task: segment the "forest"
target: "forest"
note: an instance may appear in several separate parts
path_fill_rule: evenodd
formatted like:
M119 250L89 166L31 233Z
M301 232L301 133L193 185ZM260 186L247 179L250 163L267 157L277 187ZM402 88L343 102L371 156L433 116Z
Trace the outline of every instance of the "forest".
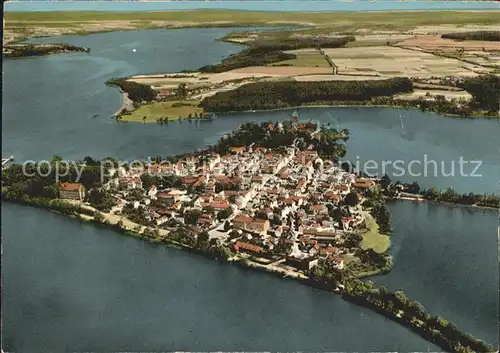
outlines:
M412 91L412 81L407 78L393 78L385 80L361 81L330 81L308 82L285 81L275 82L263 82L251 83L240 87L233 91L219 92L213 96L205 98L200 104L207 111L234 111L276 109L317 102L325 103L339 100L350 101L370 101L373 97L390 96L399 93L404 93Z
M346 37L330 38L304 37L292 37L276 39L277 38L263 38L255 40L249 47L238 53L232 55L222 60L220 64L202 66L198 71L202 72L219 73L239 68L253 66L263 66L287 60L296 59L296 54L285 53L286 50L292 50L321 47L326 48L339 48L344 46L348 43L355 40L355 36L344 36Z
M150 86L129 81L125 78L120 78L116 79L112 78L105 83L105 84L119 87L122 91L126 92L131 100L136 103L140 103L144 101L148 102L156 99L157 94Z
M221 63L213 65L207 65L200 68L199 71L209 73L218 73L244 67L255 66L264 66L278 62L297 58L296 55L285 53L281 51L273 51L267 52L259 51L255 51L251 49L246 49L241 52L229 56L221 61Z
M82 47L75 46L67 44L20 44L10 45L8 44L3 47L4 55L6 57L16 58L18 57L39 56L46 55L55 54L63 52L89 52L90 49Z
M473 31L469 32L462 32L448 33L442 34L441 38L445 39L464 40L490 41L500 41L500 31Z
M465 79L463 86L465 90L473 96L473 104L478 108L487 110L490 112L498 112L500 105L500 77L491 74Z

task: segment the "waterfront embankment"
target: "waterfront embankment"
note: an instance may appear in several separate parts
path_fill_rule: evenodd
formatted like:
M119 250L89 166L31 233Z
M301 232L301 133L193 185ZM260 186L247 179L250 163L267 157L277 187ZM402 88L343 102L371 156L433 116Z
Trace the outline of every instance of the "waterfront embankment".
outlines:
M168 239L168 233L157 233L161 240L147 232L134 222L98 211L92 207L73 201L54 200L50 201L39 199L24 198L4 201L14 202L53 210L72 217L77 217L82 220L111 228L124 234L159 243L167 244L214 259L225 260L240 266L296 280L302 283L316 288L339 293L344 299L373 310L408 328L422 337L436 344L446 351L453 352L465 352L469 349L475 352L493 352L494 348L482 341L474 338L470 335L461 331L451 323L439 316L435 317L428 314L420 303L411 301L401 292L391 293L383 287L376 288L369 282L365 282L348 274L342 276L337 280L333 282L329 279L310 277L296 271L279 269L271 264L266 266L256 261L233 254L229 256L225 254L201 249Z

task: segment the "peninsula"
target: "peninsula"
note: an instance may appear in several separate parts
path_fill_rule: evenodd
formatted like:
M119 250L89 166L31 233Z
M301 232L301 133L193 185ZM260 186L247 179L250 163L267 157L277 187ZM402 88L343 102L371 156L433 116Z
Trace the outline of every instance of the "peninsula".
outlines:
M84 161L66 164L56 155L50 164L11 165L2 172L2 198L8 201L19 202L47 208L95 222L159 244L171 244L213 258L295 279L309 285L338 293L345 299L370 308L405 326L448 351L461 352L492 352L494 348L463 332L442 317L430 316L420 303L410 300L400 291L392 292L360 278L390 271L393 259L387 254L391 233L390 215L379 189L379 180L359 177L345 169L335 161L346 154L345 142L349 137L349 130L338 131L313 121L299 121L296 115L291 120L282 122L247 123L205 150L183 155L124 164L110 158L98 162L87 156Z
M169 74L140 75L108 81L129 94L129 98L118 116L121 121L148 123L162 123L185 118L200 118L217 111L278 109L300 105L315 105L340 106L347 105L412 107L448 115L466 117L477 116L498 117L498 96L495 92L500 87L498 59L498 36L500 25L496 11L426 11L424 17L420 11L291 13L214 10L198 10L193 11L167 11L132 13L95 12L33 13L7 13L4 43L8 43L30 37L70 34L84 34L118 30L129 30L161 28L266 26L271 27L295 26L290 29L233 32L220 40L246 45L241 52L224 59L221 63L200 68L190 68L189 72ZM316 94L304 96L303 91L312 91Z
M464 33L444 33L439 36L402 34L398 32L387 35L377 34L375 41L369 41L366 36L298 30L231 33L220 40L243 44L248 47L224 59L220 63L178 73L143 75L111 80L107 83L118 85L135 103L135 109L124 109L117 119L125 121L154 122L163 123L173 119L204 117L204 113L279 109L300 106L386 106L411 107L447 115L467 117L473 116L498 117L499 98L495 92L500 88L499 67L494 58L498 51L498 31L473 31ZM478 55L479 45L484 54L480 61L470 55Z
M66 44L29 44L19 43L17 44L7 44L3 46L3 55L8 58L13 58L33 56L38 56L49 55L72 52L90 52L89 48L80 47Z

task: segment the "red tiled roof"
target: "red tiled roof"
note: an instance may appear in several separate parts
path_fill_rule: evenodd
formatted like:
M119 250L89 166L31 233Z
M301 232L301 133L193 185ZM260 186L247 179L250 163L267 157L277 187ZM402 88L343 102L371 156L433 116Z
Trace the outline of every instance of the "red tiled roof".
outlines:
M262 251L262 247L260 247L260 246L248 243L239 241L238 240L234 246L234 247L236 251L239 251L239 249L247 250L253 252L257 252L257 253Z
M375 182L369 179L357 178L353 184L351 184L355 187L360 188L369 188L374 186L375 184Z
M328 260L335 263L340 264L344 262L343 258L342 258L338 256L337 256L332 255L328 257Z
M338 248L329 246L330 247L324 247L319 249L320 256L321 255L327 255L336 253L338 250Z
M339 186L335 186L334 189L339 190L346 191L348 190L348 186L346 185L337 185Z
M157 197L160 198L174 198L178 196L175 194L164 192L159 192L158 194L157 192Z
M306 179L302 177L298 182L296 186L297 190L299 188L301 188L305 185L306 181Z
M185 184L193 184L197 182L198 181L198 177L183 177L182 179L182 183Z
M172 89L161 89L160 91L159 89L159 94L162 95L170 95L174 92L173 91Z
M227 182L231 179L228 176L224 175L213 175L213 179L214 179L221 182Z
M332 200L336 200L339 201L340 199L340 195L335 194L331 192L329 193L324 194L325 198Z
M209 203L202 203L201 206L204 207L212 207L216 209L226 209L230 207L230 204L228 203L221 203L211 202Z
M229 151L236 152L243 152L245 151L245 147L243 146L235 146L228 148L231 150Z
M83 185L78 183L73 183L67 182L59 185L59 190L64 191L77 191L82 189L83 187Z
M268 221L269 220L264 219L256 218L251 221L254 223L264 223Z
M253 221L253 219L249 217L243 216L238 216L233 219L233 222L240 223L248 223Z
M203 217L199 217L197 221L197 223L203 223L210 224L212 223L212 219Z

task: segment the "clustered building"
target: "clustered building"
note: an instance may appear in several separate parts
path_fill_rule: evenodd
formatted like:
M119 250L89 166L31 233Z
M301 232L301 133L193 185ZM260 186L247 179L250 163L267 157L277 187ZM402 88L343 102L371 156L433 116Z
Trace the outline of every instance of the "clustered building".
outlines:
M364 225L365 216L359 202L349 204L345 202L346 196L355 192L357 200L362 201L361 190L372 188L375 184L372 180L359 178L334 165L331 161L321 159L314 149L301 150L292 145L279 151L251 146L231 146L229 154L222 156L213 152L202 153L185 157L174 163L151 163L145 168L116 169L106 187L113 190L118 202L111 212L122 213L127 205L143 212L145 219L159 226L170 224L182 224L189 227L193 234L208 232L210 239L241 254L248 254L255 257L280 257L290 266L303 270L311 269L322 258L341 270L351 249L341 246L356 230ZM144 187L144 174L157 180L173 180L175 185L164 186L162 182ZM78 197L75 186L60 192L70 198ZM135 199L131 200L130 195L135 195Z

